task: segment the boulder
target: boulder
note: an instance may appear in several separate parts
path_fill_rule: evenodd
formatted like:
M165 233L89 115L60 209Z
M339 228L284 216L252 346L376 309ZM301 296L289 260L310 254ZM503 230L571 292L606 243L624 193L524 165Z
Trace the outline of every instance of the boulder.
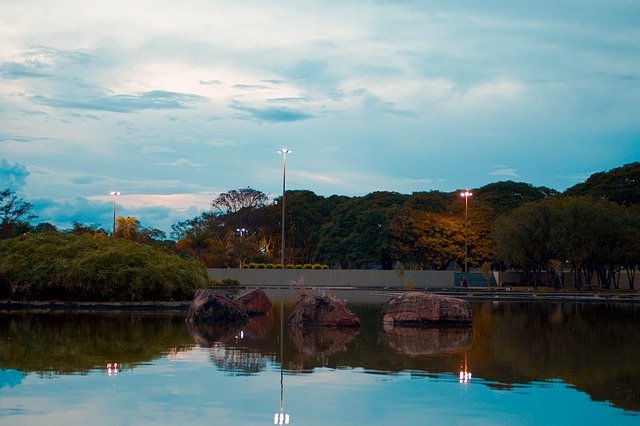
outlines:
M302 295L297 301L289 318L289 325L300 327L360 327L360 319L348 309L345 303L326 296Z
M468 302L462 299L437 295L425 292L407 292L387 302L382 308L383 322L388 324L403 325L433 325L437 324L460 325L470 325L473 320L473 313Z
M188 310L186 321L191 322L220 323L244 323L248 321L248 315L243 308L233 301L233 296L225 291L208 288L203 288L196 291L194 298Z
M241 307L250 315L266 315L270 310L272 306L272 303L263 290L259 289L254 289L234 299L235 303Z

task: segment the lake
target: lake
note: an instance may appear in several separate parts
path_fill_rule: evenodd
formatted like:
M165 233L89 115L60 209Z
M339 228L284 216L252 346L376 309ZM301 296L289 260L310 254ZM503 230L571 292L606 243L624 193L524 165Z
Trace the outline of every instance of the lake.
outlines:
M291 295L270 295L275 304L269 315L241 327L186 324L183 314L109 314L0 312L0 424L7 425L148 425L181 424L204 425L261 425L281 423L304 425L404 425L475 424L479 425L602 424L640 424L640 306L631 304L486 302L472 304L476 315L472 328L389 328L382 325L378 296L368 294L350 299L349 307L363 320L360 330L299 330L280 324L293 304Z

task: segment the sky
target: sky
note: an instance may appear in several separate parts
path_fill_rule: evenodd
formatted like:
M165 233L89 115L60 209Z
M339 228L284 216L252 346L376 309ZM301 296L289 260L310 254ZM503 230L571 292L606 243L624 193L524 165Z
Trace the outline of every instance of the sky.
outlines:
M117 199L118 215L136 216L143 226L169 231L172 223L197 216L221 192L249 186L277 198L282 192L283 158L275 151L283 146L293 150L286 162L286 189L306 189L321 195L361 196L374 191L453 191L508 179L562 190L585 180L589 175L640 160L640 2L629 0L553 1L367 1L363 0L279 1L146 0L93 2L69 0L0 0L0 188L10 188L34 205L38 220L66 228L74 221L111 228L113 201L109 191L121 191Z

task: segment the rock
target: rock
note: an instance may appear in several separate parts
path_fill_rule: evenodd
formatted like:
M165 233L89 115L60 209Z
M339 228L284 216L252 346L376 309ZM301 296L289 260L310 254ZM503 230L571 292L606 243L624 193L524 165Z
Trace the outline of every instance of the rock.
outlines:
M345 303L326 296L303 295L297 301L289 318L289 325L301 327L360 327L360 319L346 307Z
M412 356L427 355L432 355L458 352L470 348L472 339L472 327L396 327L386 324L383 327L382 341L391 348L400 353Z
M470 325L473 320L473 313L468 302L464 300L452 297L442 296L424 292L408 292L389 301L382 307L383 322L398 325L433 325L438 324L461 325Z
M254 289L234 299L235 303L241 307L250 315L266 315L270 310L272 306L272 303L266 295L264 291L260 289Z
M248 321L248 314L233 300L233 296L224 291L208 288L203 288L196 291L194 298L188 310L186 321L191 322L198 322L215 323L219 322L234 323L244 323Z

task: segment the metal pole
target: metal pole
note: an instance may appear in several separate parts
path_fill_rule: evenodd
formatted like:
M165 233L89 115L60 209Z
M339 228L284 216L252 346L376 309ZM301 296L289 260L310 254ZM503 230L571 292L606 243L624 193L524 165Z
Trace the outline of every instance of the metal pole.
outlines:
M281 264L285 266L285 207L286 203L285 199L286 187L286 151L283 154L283 179L282 202L282 207L281 240Z
M468 235L467 237L468 231L468 196L469 195L465 196L465 273L468 273Z
M286 161L287 155L293 151L287 148L283 148L276 151L283 155L283 165L282 204L281 237L281 264L284 265L285 263L285 210L286 178Z
M116 199L119 194L120 196L120 192L116 191L112 191L111 194L113 197L113 227L112 236L115 240L116 234Z

